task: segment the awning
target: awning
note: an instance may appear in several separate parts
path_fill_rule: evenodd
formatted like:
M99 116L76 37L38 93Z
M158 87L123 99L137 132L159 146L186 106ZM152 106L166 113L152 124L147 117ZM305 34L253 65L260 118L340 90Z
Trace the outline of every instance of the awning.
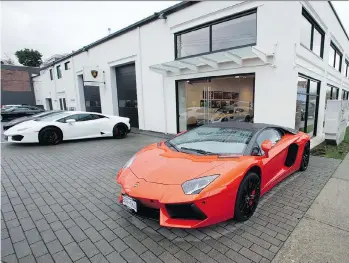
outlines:
M216 69L217 70L229 67L237 68L251 66L269 65L274 66L275 47L273 52L269 53L256 46L250 46L236 49L232 49L198 56L180 59L150 66L151 70L167 76L174 76L184 74L204 72L208 70Z

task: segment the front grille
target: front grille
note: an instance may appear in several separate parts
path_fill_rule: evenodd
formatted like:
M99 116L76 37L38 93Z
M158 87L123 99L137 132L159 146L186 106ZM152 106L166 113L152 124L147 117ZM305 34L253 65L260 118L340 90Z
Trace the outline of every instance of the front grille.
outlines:
M151 219L159 221L160 219L160 210L158 209L148 207L143 205L139 202L138 201L137 214L138 215L142 217Z
M14 135L13 137L12 135L12 140L15 141L20 141L25 137L21 135Z
M175 219L202 220L206 219L208 217L194 204L168 204L166 205L165 206L167 211L170 217Z

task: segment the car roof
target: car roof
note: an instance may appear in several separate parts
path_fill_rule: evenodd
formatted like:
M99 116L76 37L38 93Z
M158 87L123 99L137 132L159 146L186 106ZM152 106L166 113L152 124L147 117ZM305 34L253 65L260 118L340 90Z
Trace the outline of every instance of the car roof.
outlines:
M232 121L230 122L218 122L204 125L204 126L211 127L231 128L234 128L244 130L248 130L254 133L256 133L264 129L269 128L281 129L285 131L293 134L297 134L298 132L299 131L293 129L276 125L261 123L238 122L236 122Z

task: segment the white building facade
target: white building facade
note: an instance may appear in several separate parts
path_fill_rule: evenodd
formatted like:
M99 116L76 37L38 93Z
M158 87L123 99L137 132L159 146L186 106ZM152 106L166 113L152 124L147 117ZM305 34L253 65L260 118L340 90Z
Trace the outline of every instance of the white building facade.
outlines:
M202 2L183 2L93 43L42 69L40 76L33 78L37 104L43 104L46 109L71 109L93 111L130 117L132 126L144 130L173 134L212 121L252 121L281 125L302 130L314 137L323 135L325 106L328 99L349 99L349 38L329 2L275 1L206 1ZM98 71L100 82L86 82L90 68Z

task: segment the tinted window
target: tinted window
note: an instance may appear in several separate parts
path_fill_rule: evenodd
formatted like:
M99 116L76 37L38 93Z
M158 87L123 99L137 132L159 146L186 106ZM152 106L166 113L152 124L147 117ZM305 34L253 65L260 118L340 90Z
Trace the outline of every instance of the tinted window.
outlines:
M93 114L89 114L91 115L91 119L93 120L97 119L106 118L106 116L102 115Z
M308 20L303 16L301 22L301 43L305 46L310 49L311 47L311 34L312 26Z
M256 22L256 13L234 19L224 22L218 24L212 25L212 51L246 45L255 44L256 42L257 27Z
M257 139L257 143L259 147L262 154L264 154L261 147L262 143L266 140L270 140L273 144L273 145L277 143L281 138L281 133L278 131L274 129L267 129L260 134Z
M177 57L182 57L199 54L202 53L209 52L209 27L205 27L205 28L200 29L186 33L180 34L182 35L177 36Z
M252 131L231 128L209 127L203 126L192 130L170 140L170 142L174 145L179 149L183 148L182 147L206 151L217 154L242 154L250 141L252 136Z

